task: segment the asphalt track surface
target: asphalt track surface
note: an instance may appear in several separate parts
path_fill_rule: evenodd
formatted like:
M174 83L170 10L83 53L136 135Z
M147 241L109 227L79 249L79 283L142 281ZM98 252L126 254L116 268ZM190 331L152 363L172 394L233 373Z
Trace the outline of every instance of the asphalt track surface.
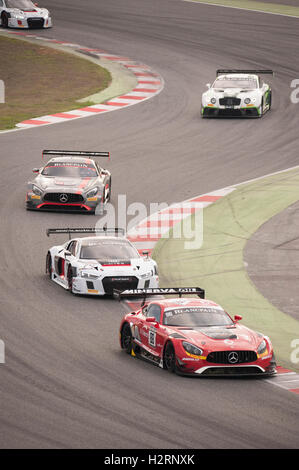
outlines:
M261 380L197 379L177 377L155 367L129 357L119 350L118 329L123 308L113 300L77 298L50 282L44 274L45 255L49 246L60 242L62 237L47 238L45 232L49 226L90 226L91 216L28 213L24 209L25 182L31 177L31 168L39 166L42 148L67 148L111 151L109 167L113 173L114 202L118 194L127 194L127 202L174 202L298 164L298 107L290 102L290 81L298 77L298 20L290 18L182 2L177 0L163 0L55 1L48 0L47 4L53 13L55 27L50 31L42 31L38 34L130 57L148 64L165 78L165 90L156 97L139 105L104 115L46 127L0 135L1 145L1 231L0 235L1 337L6 343L6 364L0 366L1 387L0 448L294 448L298 446L298 396ZM273 110L261 120L200 120L200 97L206 83L212 81L217 67L244 67L273 68L277 74L273 80L274 100Z

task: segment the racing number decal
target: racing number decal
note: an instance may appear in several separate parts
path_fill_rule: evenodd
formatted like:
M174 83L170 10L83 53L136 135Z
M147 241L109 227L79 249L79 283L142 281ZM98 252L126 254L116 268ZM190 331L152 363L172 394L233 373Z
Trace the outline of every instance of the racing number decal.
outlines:
M155 330L151 330L149 331L149 335L148 342L149 340L149 345L155 348L156 346L156 332Z

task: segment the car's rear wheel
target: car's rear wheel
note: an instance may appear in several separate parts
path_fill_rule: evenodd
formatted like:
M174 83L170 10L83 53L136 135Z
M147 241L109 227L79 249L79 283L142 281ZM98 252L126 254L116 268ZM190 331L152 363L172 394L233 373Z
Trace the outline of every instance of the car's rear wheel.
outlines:
M121 347L129 354L131 354L132 346L132 334L130 325L127 323L125 323L122 328L121 333Z
M163 365L165 369L172 373L176 371L176 359L174 347L172 343L170 342L168 342L165 348L164 354L163 357Z

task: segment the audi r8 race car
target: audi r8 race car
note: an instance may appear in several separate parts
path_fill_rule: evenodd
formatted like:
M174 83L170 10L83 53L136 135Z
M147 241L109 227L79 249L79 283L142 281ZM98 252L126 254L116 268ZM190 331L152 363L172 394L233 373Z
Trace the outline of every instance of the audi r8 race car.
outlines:
M262 81L259 74L273 74L273 70L235 70L219 69L217 72L217 77L212 85L208 84L208 90L202 94L202 117L216 117L220 116L241 117L262 117L266 111L271 110L272 92L270 86Z
M246 327L239 324L241 316L230 317L217 303L204 299L204 290L199 288L159 288L151 289L128 290L117 294L120 299L144 298L140 308L124 316L120 326L120 346L128 353L151 362L169 371L185 375L205 376L216 375L256 375L265 376L275 374L276 367L272 345L269 338ZM181 298L185 295L196 295L200 298ZM166 295L177 296L170 299L160 298ZM161 297L155 300L154 296Z
M111 173L107 170L100 167L92 158L97 157L109 157L109 152L90 152L63 150L43 150L43 156L56 156L48 161L46 165L41 168L34 168L32 171L38 175L34 180L28 183L28 188L26 200L26 208L29 210L44 210L91 213L102 212L105 203L109 202L111 194Z
M0 0L0 24L5 28L11 27L12 28L48 28L52 27L52 20L49 11L44 8L39 8L36 3L34 3L30 0Z
M73 238L61 245L52 247L47 253L46 262L46 271L51 280L68 290L73 294L84 294L100 296L113 294L113 289L128 289L154 287L158 286L158 275L156 262L150 258L146 252L141 256L129 240L124 237L124 230L117 228L105 228L101 229L93 228L56 228L47 230L47 235L56 234L91 234L95 235L82 238Z

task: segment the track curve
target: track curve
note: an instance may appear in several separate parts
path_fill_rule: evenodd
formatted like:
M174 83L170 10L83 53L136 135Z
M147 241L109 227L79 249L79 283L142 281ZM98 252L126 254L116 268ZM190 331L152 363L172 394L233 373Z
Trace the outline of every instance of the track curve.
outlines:
M56 24L52 31L41 31L39 35L99 48L143 61L159 72L165 80L165 90L152 100L119 112L58 125L0 135L1 147L0 187L2 196L0 245L1 259L1 337L6 343L6 364L0 367L1 387L0 447L126 448L298 448L298 398L261 380L196 380L169 375L153 366L129 358L118 349L118 327L122 313L119 305L112 300L75 298L51 283L43 273L47 248L57 240L47 240L44 230L51 226L91 225L89 216L25 213L24 206L25 183L30 175L30 169L39 165L42 148L72 148L110 151L115 203L117 194L127 194L127 202L174 202L275 171L296 165L297 127L298 108L290 102L290 81L298 76L297 57L299 34L295 19L234 10L191 4L175 0L111 0L106 3L89 0L83 2L48 0ZM273 111L260 120L200 121L200 97L205 83L211 80L218 66L271 68L275 70Z

